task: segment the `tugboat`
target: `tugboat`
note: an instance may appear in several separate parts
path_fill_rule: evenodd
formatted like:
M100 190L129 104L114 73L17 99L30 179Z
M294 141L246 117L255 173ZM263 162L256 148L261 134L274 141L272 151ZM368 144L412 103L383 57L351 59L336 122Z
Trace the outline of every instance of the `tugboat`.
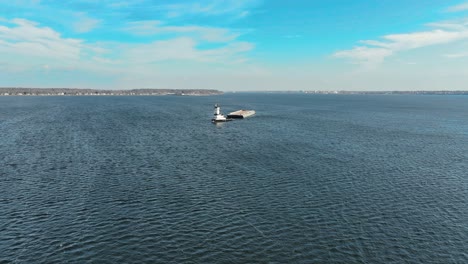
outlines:
M221 122L225 122L233 120L229 118L228 118L220 113L220 108L219 104L215 104L214 109L214 117L211 121L214 123Z

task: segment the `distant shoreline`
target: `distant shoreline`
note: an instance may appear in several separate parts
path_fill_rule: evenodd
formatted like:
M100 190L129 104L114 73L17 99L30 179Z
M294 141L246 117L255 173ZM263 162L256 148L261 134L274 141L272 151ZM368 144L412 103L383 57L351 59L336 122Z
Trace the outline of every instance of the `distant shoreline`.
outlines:
M345 90L337 91L305 90L299 91L234 91L224 92L212 89L143 89L121 90L80 89L76 88L32 88L10 87L0 87L0 96L161 96L166 95L189 96L204 96L219 95L227 93L277 93L281 94L296 93L311 94L334 95L468 95L468 91L452 90L427 91L423 90L417 91L343 91Z
M406 95L404 94L413 95L468 95L468 91L459 91L455 90L451 91L447 90L448 91L427 91L421 90L423 91L304 91L304 93L313 94L351 94L374 95Z
M312 91L307 91L304 90L300 91L255 91L233 92L224 92L227 93L266 93L289 94L295 94L299 93L304 94L309 94L330 95L468 95L468 91L451 90L427 91L423 90L415 91L322 91L318 90Z
M63 88L32 88L4 87L0 89L0 96L158 96L167 95L190 96L203 96L224 94L221 91L208 89L143 89L121 90L109 90L87 89Z

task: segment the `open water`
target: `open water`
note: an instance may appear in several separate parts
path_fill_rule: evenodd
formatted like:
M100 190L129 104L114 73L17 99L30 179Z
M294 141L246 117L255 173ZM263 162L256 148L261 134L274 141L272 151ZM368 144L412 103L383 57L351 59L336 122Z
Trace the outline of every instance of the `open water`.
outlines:
M468 96L254 94L247 93L204 97L0 97L0 263L468 263ZM220 103L225 113L243 108L257 110L257 116L218 125L210 123L214 103Z

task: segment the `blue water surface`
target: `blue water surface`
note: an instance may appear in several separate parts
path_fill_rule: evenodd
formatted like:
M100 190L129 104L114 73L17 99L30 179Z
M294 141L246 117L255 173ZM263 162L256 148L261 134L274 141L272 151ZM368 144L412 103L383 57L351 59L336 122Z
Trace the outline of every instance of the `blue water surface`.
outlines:
M468 96L393 95L331 95L240 93L201 97L168 96L98 97L0 97L0 263L468 263ZM224 113L240 109L256 109L256 117L215 125L210 122L214 103L220 103Z

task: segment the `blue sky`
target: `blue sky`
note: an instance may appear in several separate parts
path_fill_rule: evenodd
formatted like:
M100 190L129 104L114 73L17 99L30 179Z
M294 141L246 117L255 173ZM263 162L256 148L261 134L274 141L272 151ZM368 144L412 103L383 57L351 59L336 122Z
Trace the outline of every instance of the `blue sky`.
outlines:
M195 1L111 0L0 0L0 86L43 87L67 87L109 89L153 88L216 89L227 91L283 90L468 90L468 1L455 0L326 0L201 0Z

